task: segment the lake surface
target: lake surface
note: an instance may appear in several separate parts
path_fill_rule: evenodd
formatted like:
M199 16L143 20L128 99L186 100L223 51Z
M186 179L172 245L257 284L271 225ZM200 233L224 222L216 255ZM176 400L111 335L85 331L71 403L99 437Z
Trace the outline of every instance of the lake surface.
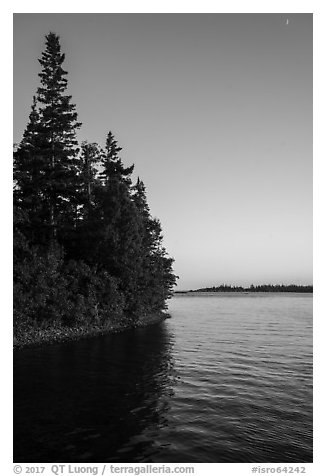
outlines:
M177 295L168 303L172 318L159 324L118 334L86 339L77 342L51 345L43 349L26 349L14 353L14 462L21 462L301 462L312 462L312 295L287 293L227 294L218 293L213 295Z

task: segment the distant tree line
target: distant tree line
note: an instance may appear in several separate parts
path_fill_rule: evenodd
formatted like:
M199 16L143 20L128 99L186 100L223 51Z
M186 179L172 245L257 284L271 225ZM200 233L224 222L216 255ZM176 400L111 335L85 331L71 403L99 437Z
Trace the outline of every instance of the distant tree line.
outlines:
M119 320L134 322L143 314L156 312L166 308L166 301L171 295L177 278L172 269L173 259L169 257L162 243L162 231L160 221L152 216L147 202L145 184L139 179L133 184L131 177L134 166L125 167L119 155L121 150L112 132L108 132L104 149L96 143L85 142L78 144L75 132L81 127L71 96L67 94L67 73L62 66L65 56L61 51L59 37L51 32L46 37L46 46L41 58L40 85L33 100L29 120L21 141L14 149L14 325L16 332L31 327L90 325L103 325Z
M309 293L313 292L313 285L294 285L296 284L284 285L285 284L277 285L268 284L258 285L254 286L252 283L250 287L234 286L223 284L224 285L202 288L198 289L189 291L187 292L288 292Z

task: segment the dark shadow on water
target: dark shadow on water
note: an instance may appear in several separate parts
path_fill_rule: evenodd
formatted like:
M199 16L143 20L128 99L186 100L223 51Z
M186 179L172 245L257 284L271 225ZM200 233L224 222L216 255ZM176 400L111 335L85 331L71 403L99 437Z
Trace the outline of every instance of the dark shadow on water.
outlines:
M164 323L157 325L113 335L87 339L74 343L53 345L43 349L27 349L14 354L14 462L123 462L152 461L154 436L165 426L175 380L174 368L172 356L173 337Z
M119 334L83 340L79 342L48 346L43 349L28 349L14 353L14 462L68 462L239 463L312 463L312 345L311 330L312 318L311 301L284 297L280 301L265 298L248 301L247 296L231 300L207 299L205 306L202 299L179 298L172 302L174 308L173 319L160 324Z

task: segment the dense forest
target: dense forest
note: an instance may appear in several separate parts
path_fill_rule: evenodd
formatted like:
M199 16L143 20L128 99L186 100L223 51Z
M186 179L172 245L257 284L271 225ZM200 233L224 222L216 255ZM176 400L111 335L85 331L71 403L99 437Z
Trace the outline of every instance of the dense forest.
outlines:
M166 300L171 296L177 278L172 270L173 259L169 257L162 243L162 230L159 220L152 217L147 201L145 184L138 178L133 184L132 177L134 166L125 167L120 156L121 149L111 131L107 134L105 148L89 141L78 144L77 131L81 126L71 96L67 94L67 73L62 67L66 55L62 54L59 37L51 32L46 37L45 49L39 61L41 67L40 84L33 99L29 120L20 143L14 147L14 333L17 337L30 329L64 328L78 326L106 326L119 321L131 325L142 316L162 311L166 308Z
M290 292L309 293L313 292L313 285L294 285L296 284L284 285L285 284L277 285L268 284L258 285L254 286L253 283L250 287L234 286L223 284L224 285L203 288L187 291L188 292Z

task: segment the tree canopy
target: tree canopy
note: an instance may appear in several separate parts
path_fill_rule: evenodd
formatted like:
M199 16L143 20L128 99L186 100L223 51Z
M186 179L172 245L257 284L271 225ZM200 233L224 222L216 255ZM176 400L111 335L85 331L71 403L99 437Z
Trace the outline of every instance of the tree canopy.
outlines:
M41 66L40 84L33 99L29 120L21 141L14 153L14 294L15 328L20 329L25 326L92 324L104 324L117 319L136 321L141 314L160 311L166 307L166 301L171 295L177 278L172 269L173 262L163 246L162 230L159 220L151 216L144 183L139 179L132 184L134 165L124 166L120 154L122 150L112 132L108 132L104 149L96 143L84 141L79 146L76 133L81 126L71 96L67 94L67 73L63 68L65 56L62 52L59 37L51 32L46 36L45 49L39 61Z

